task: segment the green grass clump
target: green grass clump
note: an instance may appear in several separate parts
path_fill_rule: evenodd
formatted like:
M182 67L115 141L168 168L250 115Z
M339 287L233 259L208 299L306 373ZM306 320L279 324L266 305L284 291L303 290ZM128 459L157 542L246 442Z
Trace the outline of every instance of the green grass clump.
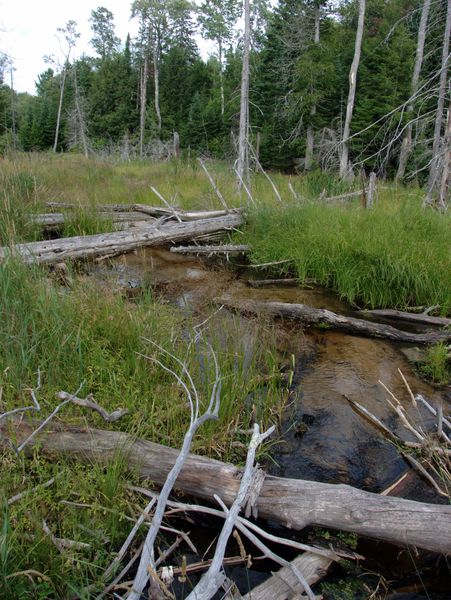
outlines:
M280 207L265 205L251 212L244 239L252 246L252 261L263 263L290 259L292 263L285 268L293 268L300 279L313 278L320 284L330 287L349 302L362 307L383 307L402 308L419 305L429 306L439 304L444 314L451 310L451 281L449 277L451 266L449 251L451 246L449 218L431 211L424 211L417 203L404 201L391 205L381 203L373 210L364 210L354 204L346 208L315 203L305 203Z
M451 379L451 357L448 347L443 343L438 343L428 348L426 354L425 360L419 364L419 370L422 375L436 384L441 385L446 385L450 383Z

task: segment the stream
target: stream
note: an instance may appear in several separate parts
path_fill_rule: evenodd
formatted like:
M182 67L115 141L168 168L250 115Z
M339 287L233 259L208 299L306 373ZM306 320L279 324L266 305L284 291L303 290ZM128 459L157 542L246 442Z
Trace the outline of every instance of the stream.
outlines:
M378 381L382 381L403 406L413 422L429 430L433 423L432 415L421 405L414 407L398 370L403 373L415 394L422 394L433 406L443 401L445 413L450 411L451 399L449 388L440 391L418 378L405 354L413 351L411 345L361 337L326 329L307 329L304 333L299 323L278 321L277 326L287 344L279 350L289 358L293 354L294 375L290 388L290 402L285 411L282 426L282 441L273 448L271 459L264 467L273 475L335 483L345 483L379 494L407 471L407 476L395 494L411 499L435 503L445 501L409 467L393 444L386 440L373 426L354 411L346 398L354 400L364 406L403 439L414 441L386 401L388 394ZM223 260L194 258L173 253L161 248L146 248L91 267L90 274L106 284L126 292L131 298L145 287L152 287L163 300L174 304L189 314L195 314L200 322L213 311L208 301L226 292L235 299L249 299L301 303L349 315L353 314L351 309L328 291L320 288L274 285L256 289L245 282L262 274L235 261L230 266ZM397 586L388 585L386 594L374 597L403 599L418 598L450 598L451 580L444 560L425 555L413 557L398 548L374 541L360 540L357 550L368 557L365 567L395 581ZM337 579L348 581L347 574L334 567L326 581ZM327 598L369 598L355 591L355 595L328 595ZM428 580L422 588L421 579Z

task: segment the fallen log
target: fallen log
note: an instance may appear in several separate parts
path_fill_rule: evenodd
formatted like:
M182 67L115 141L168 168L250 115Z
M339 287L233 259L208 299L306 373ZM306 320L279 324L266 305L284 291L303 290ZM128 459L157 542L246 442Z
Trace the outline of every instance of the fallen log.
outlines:
M155 217L162 216L174 217L176 214L180 219L182 221L193 221L221 217L233 213L238 213L242 211L240 209L236 209L224 210L226 209L214 210L187 211L174 207L166 208L168 207L155 207L139 204L133 205L133 210L141 212Z
M132 250L141 247L192 239L199 235L215 232L240 226L243 221L243 216L235 213L220 218L184 223L167 223L163 226L154 224L123 231L85 236L78 236L74 237L19 244L11 247L0 247L0 264L7 256L21 256L26 263L49 264L68 259L81 259L105 255L111 255Z
M401 545L414 545L434 552L447 553L451 547L451 506L427 504L388 496L382 496L348 486L267 476L264 481L256 505L260 517L277 521L283 525L298 530L313 525L343 530ZM67 454L89 463L94 462L105 464L117 457L118 449L122 452L129 468L143 478L153 480L156 484L163 485L179 454L178 450L135 438L125 433L84 428L58 426L52 423L29 442L23 451L31 453L37 449L48 456L55 457ZM243 471L233 465L190 454L176 482L176 488L189 495L213 501L215 493L229 506L234 502ZM5 449L26 439L39 423L12 418L0 421L0 447Z
M223 296L217 300L223 306L247 314L264 314L299 320L309 325L325 325L351 333L365 336L381 338L409 343L415 343L430 344L451 339L451 331L443 331L418 334L397 329L391 326L337 314L326 309L313 308L307 305L276 302L258 302L251 300L235 300L228 296Z
M181 254L204 254L208 255L217 254L243 254L249 251L249 245L202 245L200 246L174 246L170 248L170 252Z
M82 209L84 205L80 203L72 203L53 201L45 202L45 206L51 209ZM133 211L133 204L107 204L94 207L99 210L115 212L118 211L120 212L125 211Z
M389 309L376 309L372 310L363 310L359 312L363 315L393 319L397 319L405 321L428 325L445 327L446 326L451 326L451 319L443 317L435 317L425 314L421 314Z
M154 218L141 212L135 211L120 211L112 212L102 211L94 214L96 218L107 221L111 220L113 224L140 222L144 222L143 225L147 222L152 222ZM66 223L73 220L73 216L62 213L43 213L30 215L30 221L35 224L40 225L45 230L57 229Z
M242 597L242 600L285 600L288 598L299 598L304 591L303 587L295 576L292 569L288 567L283 567L268 579L254 588L247 594ZM312 585L324 577L332 561L324 556L320 556L307 552L293 559L292 563L303 575L309 585Z

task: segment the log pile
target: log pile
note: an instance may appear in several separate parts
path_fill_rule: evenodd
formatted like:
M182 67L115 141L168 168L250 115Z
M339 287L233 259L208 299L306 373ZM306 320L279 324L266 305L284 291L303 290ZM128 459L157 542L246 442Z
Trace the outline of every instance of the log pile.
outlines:
M56 263L69 259L82 259L122 253L141 247L171 243L187 240L192 240L199 236L238 227L242 224L243 218L240 213L231 211L228 215L215 218L184 222L158 222L128 230L87 236L81 236L19 244L12 247L0 247L0 264L7 256L20 256L25 263L44 264Z

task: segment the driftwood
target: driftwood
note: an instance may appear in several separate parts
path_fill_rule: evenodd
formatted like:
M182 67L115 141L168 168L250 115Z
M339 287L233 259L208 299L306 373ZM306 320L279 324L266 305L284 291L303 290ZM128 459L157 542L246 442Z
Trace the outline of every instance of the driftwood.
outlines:
M243 600L284 600L291 598L299 597L305 591L289 567L283 567L266 581L254 588L247 594L243 596ZM325 557L307 552L293 560L292 564L301 572L311 586L324 577L332 561Z
M203 245L199 246L175 246L170 248L170 252L182 254L204 254L208 255L219 254L243 254L249 251L250 246L246 245Z
M451 547L451 506L426 504L392 497L385 497L348 486L266 476L257 503L258 512L260 517L277 521L293 529L302 529L311 525L340 529L402 545L407 544L442 553L448 552ZM84 428L51 426L27 443L25 452L32 452L37 448L50 457L69 454L84 461L106 463L116 457L119 449L123 451L127 466L142 477L153 480L156 484L163 485L180 452L148 441L136 439L124 433ZM242 470L232 465L190 454L176 482L176 488L187 494L213 501L215 493L229 506L234 500L239 487ZM5 449L28 437L37 426L13 417L9 421L4 419L0 423L0 445Z
M451 326L451 319L443 317L435 317L425 314L421 314L389 309L378 309L376 310L365 310L359 311L364 315L394 319L435 326Z
M241 212L240 209L231 209L227 211L226 209L216 210L186 211L175 207L154 207L146 205L137 204L133 205L133 210L155 217L162 216L166 216L174 218L176 215L182 221L194 221L221 217L233 213L237 213Z
M383 338L400 342L430 344L451 339L451 331L434 332L419 334L399 330L389 325L385 325L351 317L340 315L326 309L313 308L307 305L276 302L258 302L250 300L234 300L230 297L224 296L217 300L221 305L244 313L257 314L265 314L299 320L305 323L313 325L327 325L333 328L364 336Z
M79 236L68 238L19 244L11 247L0 248L0 262L10 255L21 256L26 263L49 264L68 259L83 259L97 256L110 255L128 251L140 247L155 245L191 239L199 235L237 227L243 223L242 215L234 213L224 217L193 222L183 223L168 223L160 227L152 224L130 230L87 236Z

